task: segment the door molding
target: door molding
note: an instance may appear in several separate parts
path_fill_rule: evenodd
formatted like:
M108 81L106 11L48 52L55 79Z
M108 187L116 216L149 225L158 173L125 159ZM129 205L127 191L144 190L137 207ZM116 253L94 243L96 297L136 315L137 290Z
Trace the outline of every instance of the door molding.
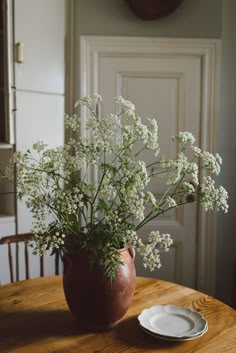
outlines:
M132 37L92 36L81 36L80 41L80 94L85 95L93 93L98 93L99 74L98 70L100 57L111 57L128 58L137 57L153 58L162 56L167 57L181 57L192 56L201 60L201 84L202 88L201 101L200 132L200 147L213 153L216 152L217 142L217 130L219 110L219 79L220 53L221 41L217 39L196 39L174 38L154 38ZM214 212L205 212L199 206L197 219L198 229L197 243L196 288L211 295L214 295L215 286L216 254L216 218Z

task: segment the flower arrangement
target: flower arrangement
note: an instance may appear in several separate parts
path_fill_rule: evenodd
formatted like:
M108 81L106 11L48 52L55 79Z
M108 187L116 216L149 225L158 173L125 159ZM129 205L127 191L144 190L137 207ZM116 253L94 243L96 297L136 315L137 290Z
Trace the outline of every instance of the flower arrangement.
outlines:
M14 173L16 169L16 181L18 197L24 200L33 215L32 231L34 235L34 252L41 255L47 252L64 251L87 251L91 264L96 263L101 264L110 278L114 278L116 265L120 262L118 249L131 244L143 258L143 265L153 271L161 266L160 249L169 250L172 240L169 234L162 234L157 230L151 231L145 242L139 235L139 230L153 219L176 207L195 202L199 204L206 210L228 210L227 191L221 186L217 187L210 174L219 174L222 161L218 154L214 155L195 146L195 140L191 132L180 132L170 140L178 145L178 153L175 159L168 159L161 154L158 139L158 127L155 119L147 119L146 125L135 112L135 105L121 97L114 98L117 109L116 114L108 114L100 118L97 110L103 99L97 94L80 98L74 107L86 110L86 120L84 124L86 134L82 137L79 131L81 120L79 114L65 117L65 127L72 131L72 136L63 147L50 149L42 142L35 143L30 151L15 153L3 177L14 180ZM151 180L161 176L166 181L166 191L161 197L157 197L147 189ZM153 155L153 162L147 165L141 157L145 151ZM203 170L207 171L208 175L201 177Z

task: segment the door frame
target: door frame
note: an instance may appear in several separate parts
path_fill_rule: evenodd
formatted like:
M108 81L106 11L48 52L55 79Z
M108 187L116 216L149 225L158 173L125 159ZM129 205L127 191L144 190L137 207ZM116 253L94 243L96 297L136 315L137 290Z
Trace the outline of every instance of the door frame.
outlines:
M193 56L201 60L201 86L202 84L200 127L200 147L215 154L217 145L217 137L219 110L219 93L220 61L221 41L218 39L197 39L175 38L160 38L101 36L80 36L80 95L85 95L93 93L98 93L98 87L99 77L98 73L99 61L101 57L124 57L128 58L137 57L174 56ZM198 233L196 247L197 253L196 276L196 289L214 296L215 287L216 267L216 217L214 212L206 212L198 206L197 225Z

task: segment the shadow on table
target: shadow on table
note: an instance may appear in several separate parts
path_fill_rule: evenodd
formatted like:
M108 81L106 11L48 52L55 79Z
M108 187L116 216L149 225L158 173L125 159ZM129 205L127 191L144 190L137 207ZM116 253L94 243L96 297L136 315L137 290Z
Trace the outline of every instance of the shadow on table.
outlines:
M75 346L78 352L78 343L91 341L91 333L81 330L78 326L78 324L68 309L49 310L45 311L43 309L39 311L33 310L21 312L16 312L6 315L4 321L4 314L0 312L0 352L11 352L11 349L18 349L31 344L42 342L46 342L52 338L52 342L56 342L58 338L70 342L71 345ZM138 324L137 317L131 317L120 322L113 330L109 331L105 335L101 332L96 335L96 340L97 346L104 346L105 343L112 342L121 346L127 346L146 349L153 349L161 347L167 348L182 344L177 342L164 341L148 335L142 331ZM105 352L102 349L98 352ZM72 342L69 338L73 338ZM64 349L62 352L66 352Z
M71 337L75 336L79 337L82 332L78 327L76 321L72 316L69 310L59 309L61 310L39 311L34 310L21 312L15 312L7 315L4 321L4 315L0 315L0 352L5 351L4 349L17 348L39 341L53 337L56 339L56 337Z
M148 334L143 331L139 325L136 315L132 317L127 319L120 322L117 327L114 328L114 333L120 341L122 341L126 344L130 346L146 349L154 349L158 347L162 347L168 349L166 348L175 346L183 344L181 342L167 341L159 339Z

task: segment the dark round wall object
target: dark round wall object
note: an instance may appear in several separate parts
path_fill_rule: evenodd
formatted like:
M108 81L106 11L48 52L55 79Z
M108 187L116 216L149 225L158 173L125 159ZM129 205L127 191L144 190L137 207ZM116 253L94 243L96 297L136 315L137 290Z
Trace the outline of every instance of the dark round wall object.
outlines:
M166 16L170 13L174 11L181 3L184 0L125 0L128 4L130 8L136 16L141 18L145 20L153 20L162 17Z

